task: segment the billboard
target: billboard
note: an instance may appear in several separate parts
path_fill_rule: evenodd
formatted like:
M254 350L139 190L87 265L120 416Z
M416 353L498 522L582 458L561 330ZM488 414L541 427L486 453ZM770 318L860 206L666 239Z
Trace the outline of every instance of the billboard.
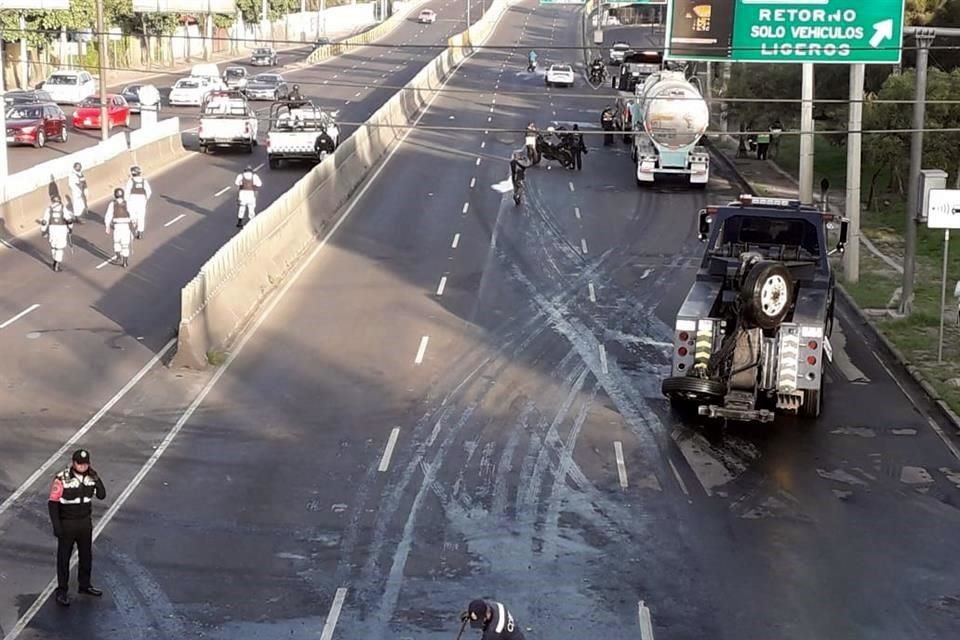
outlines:
M0 9L15 10L68 10L70 7L70 0L0 0Z
M132 0L132 8L134 12L153 13L170 13L203 14L208 13L235 14L237 10L236 0Z

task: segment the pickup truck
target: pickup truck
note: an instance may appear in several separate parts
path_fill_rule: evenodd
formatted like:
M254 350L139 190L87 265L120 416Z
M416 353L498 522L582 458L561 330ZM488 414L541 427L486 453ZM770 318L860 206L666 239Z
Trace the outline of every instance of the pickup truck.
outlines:
M202 106L198 135L198 140L201 151L205 153L209 152L215 147L243 147L247 153L252 153L253 147L257 144L258 120L255 112L251 109L242 93L238 91L218 91L208 95Z
M340 132L335 120L338 111L327 112L314 105L308 100L287 100L273 103L270 114L270 127L267 137L267 147L269 167L274 170L280 168L283 162L301 160L315 163L322 160L322 154L318 154L316 150L317 139L324 131L329 138L330 147L326 152L331 153L340 144Z

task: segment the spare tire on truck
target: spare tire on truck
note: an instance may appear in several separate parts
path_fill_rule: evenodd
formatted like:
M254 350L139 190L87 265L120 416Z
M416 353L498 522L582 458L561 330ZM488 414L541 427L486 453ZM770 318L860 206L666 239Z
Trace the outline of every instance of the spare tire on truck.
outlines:
M755 264L744 279L741 289L741 297L745 319L754 326L764 329L775 329L781 324L791 308L795 288L791 273L785 265L777 262L762 261Z

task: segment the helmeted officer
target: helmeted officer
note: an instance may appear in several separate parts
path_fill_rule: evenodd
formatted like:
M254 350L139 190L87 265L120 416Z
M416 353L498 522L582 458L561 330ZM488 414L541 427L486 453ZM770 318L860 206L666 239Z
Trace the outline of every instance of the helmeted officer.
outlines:
M252 167L248 165L243 172L239 174L235 180L235 186L238 187L238 219L236 224L237 228L242 228L245 223L245 217L251 221L256 215L256 207L257 193L262 186L262 182L260 178L254 171Z
M108 206L104 220L107 235L112 235L115 255L111 261L124 267L128 266L133 235L136 229L135 222L131 215L123 189L117 187L114 191L114 199Z
M98 597L102 595L102 591L91 585L93 524L92 519L92 503L94 496L102 501L106 496L103 481L91 466L90 455L86 449L79 449L73 453L71 466L57 474L54 478L48 500L48 508L54 534L58 538L57 561L58 586L56 590L56 602L63 606L69 606L70 600L68 596L70 561L74 545L77 546L79 559L78 580L80 593Z
M608 105L601 113L601 127L605 133L604 136L604 146L609 146L614 144L614 135L613 135L616 112L614 108Z
M481 640L525 640L524 636L509 610L500 602L477 599L470 602L468 610L461 615L461 621L469 621L472 628L483 630Z
M72 167L72 171L68 179L68 184L70 192L73 214L77 221L80 222L80 217L87 211L88 205L88 185L80 162L75 162Z
M583 134L580 132L578 124L574 123L573 125L572 144L572 149L574 154L575 166L578 171L582 169L582 155L588 153L588 149L584 142Z
M50 204L46 209L40 221L42 233L47 237L51 251L52 267L53 271L61 271L64 252L70 241L70 235L74 218L68 209L63 204L59 195L52 195Z
M128 208L136 230L136 238L141 239L145 230L146 206L153 192L150 185L142 174L142 170L138 165L130 168L130 177L125 186Z

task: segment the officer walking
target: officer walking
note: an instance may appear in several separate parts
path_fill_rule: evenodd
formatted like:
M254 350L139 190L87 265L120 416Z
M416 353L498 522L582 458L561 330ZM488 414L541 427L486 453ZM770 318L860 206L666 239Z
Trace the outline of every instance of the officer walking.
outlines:
M83 223L80 219L88 209L88 189L86 179L82 171L82 166L80 162L75 162L72 167L72 171L68 179L68 184L70 192L73 213L78 223Z
M62 263L64 255L64 249L68 246L72 229L73 217L63 204L59 195L52 195L50 204L45 211L40 222L42 234L47 237L50 245L53 271L58 272L62 270Z
M54 534L58 538L57 561L58 586L56 590L56 602L62 606L70 606L70 600L68 596L70 560L75 544L78 550L79 562L78 576L79 593L97 597L102 596L102 591L92 586L91 580L92 564L92 502L95 495L98 500L105 499L106 493L103 481L91 466L89 452L82 448L73 453L71 466L57 474L54 478L48 500L48 508Z
M469 621L471 628L483 630L481 640L526 640L524 636L509 610L500 602L475 599L469 603L468 610L461 615L461 620L465 622Z
M242 228L245 223L244 218L248 216L249 221L255 218L256 212L256 196L258 191L262 186L262 181L254 172L251 166L248 165L243 172L238 175L235 181L235 186L239 188L238 197L238 219L236 225L237 228Z
M145 222L147 202L152 194L152 190L149 184L142 175L142 169L138 166L133 166L130 170L131 176L126 185L124 190L127 196L128 208L136 229L136 239L142 239L145 228Z
M573 149L575 161L575 166L578 171L582 169L582 154L587 154L588 150L584 142L583 134L580 132L578 124L574 123L573 126Z
M608 105L601 113L601 127L604 131L604 146L609 146L614 144L614 137L613 133L614 127L614 122L616 113L613 107Z
M114 200L109 203L104 220L107 235L112 234L113 238L115 256L112 260L113 264L118 264L124 267L128 266L133 235L136 229L123 189L117 187L114 191Z

